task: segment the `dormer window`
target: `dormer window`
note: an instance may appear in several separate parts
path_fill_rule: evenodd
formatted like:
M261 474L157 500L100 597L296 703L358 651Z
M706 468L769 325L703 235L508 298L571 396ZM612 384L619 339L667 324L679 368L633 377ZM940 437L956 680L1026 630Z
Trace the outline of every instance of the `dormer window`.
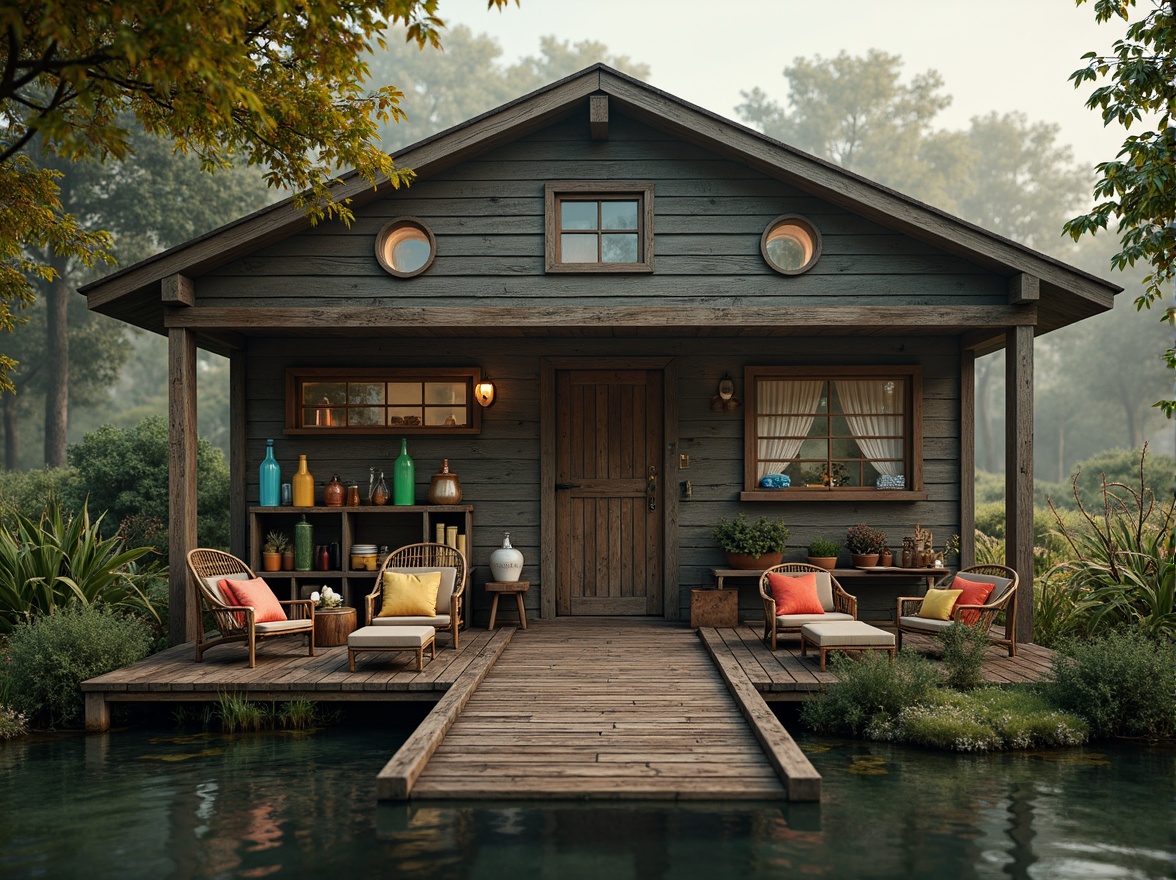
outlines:
M547 185L545 191L546 272L614 273L651 272L653 265L653 184L646 182L575 182Z

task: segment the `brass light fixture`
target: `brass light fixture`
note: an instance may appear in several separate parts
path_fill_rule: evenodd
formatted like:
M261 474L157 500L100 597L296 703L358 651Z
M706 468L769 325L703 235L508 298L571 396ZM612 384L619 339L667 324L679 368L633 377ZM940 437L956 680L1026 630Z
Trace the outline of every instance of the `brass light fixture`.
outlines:
M736 411L741 405L741 401L734 397L735 388L734 383L729 373L725 373L719 382L716 395L712 398L710 406L712 411L728 413Z
M478 404L485 408L491 406L495 399L496 393L496 388L492 381L487 377L483 377L483 379L474 386L474 397Z

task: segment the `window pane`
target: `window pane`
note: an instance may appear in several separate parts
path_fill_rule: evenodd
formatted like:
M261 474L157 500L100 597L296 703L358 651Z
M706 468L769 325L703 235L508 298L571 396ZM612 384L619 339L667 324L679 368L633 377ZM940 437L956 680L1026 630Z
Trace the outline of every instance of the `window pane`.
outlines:
M421 425L421 409L408 407L394 407L388 409L388 424L391 426L417 426Z
M560 229L565 230L597 230L597 201L569 201L565 200L560 203L561 215Z
M601 203L601 228L607 230L638 230L638 201L606 201Z
M332 404L344 405L347 400L347 385L343 382L332 383L320 382L305 382L302 387L302 403L307 405Z
M309 407L303 409L303 427L345 427L347 410L343 408Z
M834 458L845 459L854 459L862 457L858 444L855 440L848 438L830 440L831 453Z
M417 271L426 265L432 252L428 239L418 231L414 230L415 235L404 237L391 248L391 264L399 271L408 273Z
M802 443L798 458L809 459L825 459L828 454L828 441L824 439L809 439Z
M466 396L466 385L462 382L430 382L425 384L425 403L430 405L443 404L464 404Z
M388 404L409 405L420 405L423 400L422 382L405 383L389 382L387 386Z
M603 234L602 239L602 262L609 263L633 263L638 262L638 237L634 234Z
M425 410L425 424L431 426L458 427L464 427L466 420L466 412L464 407L430 407Z
M348 403L353 404L382 404L384 400L385 387L383 382L377 383L348 383Z
M348 422L352 427L368 425L380 425L384 424L384 408L381 406L354 406L347 411Z
M561 236L561 263L598 263L597 244L597 235L565 234Z

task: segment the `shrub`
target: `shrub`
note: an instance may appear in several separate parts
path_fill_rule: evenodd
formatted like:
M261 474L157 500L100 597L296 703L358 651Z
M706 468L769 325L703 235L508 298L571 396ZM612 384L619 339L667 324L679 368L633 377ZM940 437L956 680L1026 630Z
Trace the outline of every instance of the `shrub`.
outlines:
M78 516L66 516L56 499L51 497L37 522L18 513L15 531L0 530L0 632L8 632L20 621L27 621L36 615L47 614L73 603L132 608L141 614L155 614L140 586L143 577L135 566L136 561L151 551L148 547L125 549L120 537L103 538L100 532L102 517L92 522L85 504Z
M873 554L880 553L888 544L886 536L881 530L873 528L865 524L859 523L847 529L845 545L852 554Z
M979 628L955 622L936 635L942 646L944 664L947 671L946 685L961 690L969 690L977 687L982 683L981 668L989 643L986 632Z
M23 714L0 704L0 741L16 738L27 733L27 720Z
M751 556L759 556L769 553L783 552L791 532L781 521L768 519L762 515L755 521L749 521L745 513L740 513L736 519L720 519L713 528L714 538L726 552Z
M46 499L57 497L67 509L78 509L84 497L77 471L72 468L46 469L24 471L0 471L0 529L16 530L17 515L34 516L44 508Z
M841 553L842 545L835 541L824 537L818 537L811 540L807 546L807 552L810 557L819 558L827 558L836 557Z
M32 622L16 626L8 637L10 698L14 708L28 715L34 722L48 727L77 726L83 717L83 699L79 686L84 680L115 670L145 657L149 653L150 635L141 622L108 609L79 605L36 617Z
M857 661L835 652L831 657L832 667L839 679L818 698L805 702L801 710L801 721L818 733L831 734L861 735L874 724L891 720L905 708L923 700L939 682L940 674L931 662L914 651L900 652L893 663L880 652L867 652Z
M1136 631L1120 630L1106 633L1087 640L1072 640L1062 644L1053 660L1053 680L1046 688L1046 695L1056 706L1087 719L1094 735L1100 737L1118 736L1156 738L1170 736L1176 729L1176 651L1170 642L1156 640Z

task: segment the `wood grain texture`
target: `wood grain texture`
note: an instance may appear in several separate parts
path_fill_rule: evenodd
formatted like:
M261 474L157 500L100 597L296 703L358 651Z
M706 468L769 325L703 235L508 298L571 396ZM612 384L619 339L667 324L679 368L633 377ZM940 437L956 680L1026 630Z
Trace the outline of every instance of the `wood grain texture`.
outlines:
M187 329L169 330L168 339L169 461L169 644L174 645L195 639L200 622L200 609L196 602L194 590L189 587L185 558L187 552L197 546L197 472L196 345L195 334Z
M1006 348L1006 467L1006 565L1014 569L1021 580L1016 599L1016 640L1019 644L1033 642L1033 561L1034 527L1033 416L1034 348L1032 327L1019 327L1008 330Z

